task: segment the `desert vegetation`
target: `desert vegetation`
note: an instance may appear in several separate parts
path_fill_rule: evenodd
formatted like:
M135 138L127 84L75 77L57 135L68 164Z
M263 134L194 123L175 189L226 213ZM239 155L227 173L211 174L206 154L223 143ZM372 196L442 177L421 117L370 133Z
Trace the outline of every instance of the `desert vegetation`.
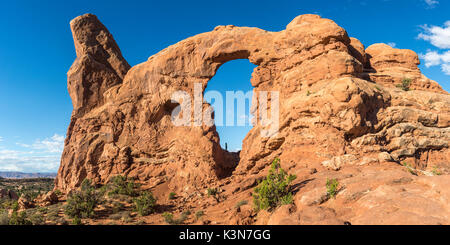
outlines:
M326 185L327 193L328 197L331 198L335 198L339 190L339 181L336 179L327 179Z
M95 186L90 179L85 179L82 183L79 189L74 191L66 196L65 202L60 202L56 204L43 207L37 205L32 208L21 209L18 200L7 198L0 199L0 225L66 225L71 224L75 225L90 224L96 220L103 220L109 224L146 224L141 220L137 220L136 217L148 216L156 211L157 201L152 192L145 190L141 190L140 185L136 183L133 179L129 179L123 176L115 176L103 186ZM23 196L27 195L32 201L36 198L42 190L51 191L52 187L47 180L9 180L1 179L8 184L2 182L3 186L12 187L11 190L26 190L30 192L20 192ZM19 187L23 183L31 183L29 187ZM59 196L63 194L59 191L54 191ZM38 187L37 190L32 187ZM45 190L42 185L46 186Z
M400 88L404 91L409 91L410 89L411 81L412 80L408 78L404 78L401 83L396 85L396 87Z
M290 185L292 181L296 179L296 175L288 175L285 170L281 169L280 161L277 157L272 163L272 165L268 175L255 189L253 195L253 199L256 210L265 210L269 209L274 208L280 205L291 204L293 200L293 196L290 190Z

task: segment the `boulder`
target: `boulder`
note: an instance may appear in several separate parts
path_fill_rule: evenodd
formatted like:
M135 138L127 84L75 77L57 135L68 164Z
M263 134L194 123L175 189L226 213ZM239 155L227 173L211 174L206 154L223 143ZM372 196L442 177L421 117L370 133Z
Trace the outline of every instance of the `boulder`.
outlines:
M35 203L26 196L27 195L22 194L18 201L19 210L23 210L36 207L35 206Z
M0 199L5 199L18 200L19 198L17 194L13 191L12 190L0 189Z
M51 191L47 193L40 196L36 199L36 203L40 206L49 206L58 203L58 197L56 193L53 191Z

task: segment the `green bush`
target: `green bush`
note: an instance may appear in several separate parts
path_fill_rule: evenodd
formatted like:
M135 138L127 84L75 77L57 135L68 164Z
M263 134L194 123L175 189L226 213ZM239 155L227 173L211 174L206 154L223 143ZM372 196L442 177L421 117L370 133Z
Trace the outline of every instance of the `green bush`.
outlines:
M92 185L90 180L85 179L82 184L81 190L77 191L69 195L65 209L65 213L71 218L75 218L79 219L84 218L92 218L95 214L94 210L101 202L101 196Z
M119 194L120 195L125 195L135 197L139 195L139 193L136 189L140 186L131 179L127 179L127 177L118 175L111 178L108 184L112 189L108 194L109 195Z
M330 198L335 198L336 194L337 194L338 190L339 183L337 179L327 179L326 185L327 191L327 193Z
M402 83L397 85L398 88L400 88L405 91L409 91L410 89L411 81L412 80L408 78L404 78L402 81Z
M1 199L0 200L0 210L3 209L12 209L17 211L19 206L18 207L18 203L17 200Z
M176 198L176 193L172 192L169 194L169 200L172 200Z
M17 211L13 211L10 218L9 219L9 225L31 225L33 224L27 217L25 212L20 212L20 213Z
M173 223L173 214L168 212L164 212L162 215L166 223L171 224Z
M81 218L77 217L74 217L71 222L73 226L74 225L82 225L82 223Z
M253 193L253 199L256 211L265 210L270 208L274 208L278 206L292 203L292 194L289 190L289 186L296 177L295 175L287 175L286 171L283 170L280 165L280 161L277 157L272 163L272 166L267 177L255 188L255 193Z
M45 222L43 216L43 214L39 212L33 211L35 212L29 215L29 219L33 225L43 225Z
M219 193L218 192L217 188L208 188L207 192L208 194L208 196L215 196Z
M142 216L146 216L154 212L155 211L156 203L156 199L151 192L147 191L140 196L134 199L135 210Z
M434 166L432 171L433 175L437 175L435 176L439 175L442 175L442 173L438 168L437 166Z
M216 188L208 188L207 191L208 196L210 197L212 196L217 202L221 201L219 200L218 189Z

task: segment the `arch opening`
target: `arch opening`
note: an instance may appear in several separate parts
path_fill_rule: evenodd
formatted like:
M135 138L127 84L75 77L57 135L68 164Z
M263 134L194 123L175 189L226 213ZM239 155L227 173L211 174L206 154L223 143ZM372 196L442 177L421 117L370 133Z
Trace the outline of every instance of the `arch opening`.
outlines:
M218 70L213 78L208 83L203 94L204 101L212 105L214 110L214 122L219 138L221 148L232 158L235 166L239 163L239 154L242 149L243 140L247 135L249 131L253 128L251 121L252 116L250 111L253 95L253 87L250 82L252 74L256 66L247 59L236 59L224 63Z

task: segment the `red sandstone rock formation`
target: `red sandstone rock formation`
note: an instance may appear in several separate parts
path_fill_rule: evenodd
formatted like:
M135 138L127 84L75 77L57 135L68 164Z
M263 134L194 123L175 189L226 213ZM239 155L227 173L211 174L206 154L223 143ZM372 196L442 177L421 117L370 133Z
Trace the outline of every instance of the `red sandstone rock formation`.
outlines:
M437 165L444 175L450 173L450 95L435 82L425 77L418 68L419 60L414 51L395 49L383 44L375 44L366 49L357 39L349 37L346 31L331 20L314 15L297 16L282 32L270 32L250 27L218 26L213 31L194 36L169 47L152 56L148 60L130 69L111 35L95 16L88 14L76 18L71 23L77 57L68 74L68 88L73 101L74 109L56 182L56 188L66 192L78 187L86 177L102 184L117 173L134 177L153 188L164 182L172 189L187 193L213 185L227 177L231 194L248 191L265 172L273 159L279 156L283 167L303 176L305 181L314 174L316 181L297 193L294 209L283 208L264 218L259 218L259 223L341 223L346 220L362 223L376 223L376 215L388 215L387 209L394 206L409 207L397 189L408 183L419 183L414 188L425 193L421 195L411 190L406 196L425 205L438 205L440 209L418 210L415 217L402 212L399 217L409 217L410 223L419 223L421 215L448 212L450 207L435 198L434 187L445 192L445 183L450 181L448 175L437 178L403 176L409 173L399 173L400 163L406 162L426 175ZM176 105L171 102L173 92L180 90L193 94L194 83L201 83L203 90L221 65L233 59L247 59L256 65L251 81L255 91L280 91L280 132L272 137L262 137L260 133L265 127L257 124L245 138L238 163L232 154L222 149L214 126L174 126L171 121L171 114ZM339 200L354 205L357 209L347 211L340 206L323 206L323 183L325 177L334 175L342 178L348 187L345 198ZM405 78L411 79L411 91L404 91L395 87ZM429 223L449 223L450 217L441 215L436 219L429 218ZM310 217L318 208L325 212L323 217ZM388 184L404 177L409 179L395 186ZM374 205L378 205L383 211L374 214ZM357 183L368 183L366 190ZM252 111L257 113L257 107L254 103ZM209 108L208 103L203 103L203 109ZM361 215L362 209L371 212Z

